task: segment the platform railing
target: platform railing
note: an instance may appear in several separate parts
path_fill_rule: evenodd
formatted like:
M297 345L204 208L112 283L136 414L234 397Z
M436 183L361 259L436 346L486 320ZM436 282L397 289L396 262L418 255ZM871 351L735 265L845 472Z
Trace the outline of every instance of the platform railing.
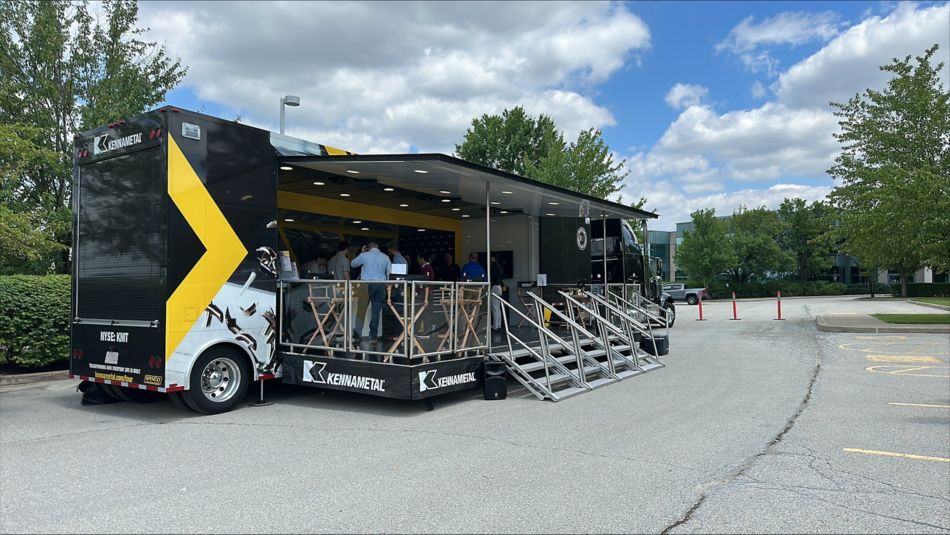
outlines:
M281 281L279 296L279 317L280 343L296 352L304 354L320 354L331 357L349 357L386 363L417 364L487 352L489 342L484 335L484 320L489 291L487 283L424 281L346 281L317 279L307 280ZM374 326L372 320L374 314L378 317Z
M639 293L637 299L634 303L615 293L609 293L607 297L615 302L613 303L625 309L633 310L647 319L644 323L650 325L653 321L665 327L665 334L669 337L669 321L667 317L656 314L649 310L640 299Z
M633 317L624 310L611 303L603 296L590 293L591 298L598 303L598 305L604 307L609 314L634 331L648 338L652 343L654 347L654 355L658 355L658 352L654 335L649 321L642 323Z

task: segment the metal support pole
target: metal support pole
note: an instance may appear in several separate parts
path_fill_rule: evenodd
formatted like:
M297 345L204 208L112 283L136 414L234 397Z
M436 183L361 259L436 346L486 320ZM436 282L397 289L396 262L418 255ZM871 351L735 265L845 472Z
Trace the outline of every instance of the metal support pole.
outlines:
M607 265L608 258L607 251L608 246L607 239L607 228L606 230L607 222L605 211L602 215L603 253L603 294L605 298L609 300L607 282L607 276L608 272Z
M285 127L284 129L285 119L285 101L284 97L281 97L280 102L280 134L284 135Z
M487 349L486 353L491 353L492 347L491 333L492 323L492 303L493 295L491 281L491 240L490 238L491 224L490 182L486 182L485 187L486 227L486 274L488 285L488 292L486 296L486 341Z

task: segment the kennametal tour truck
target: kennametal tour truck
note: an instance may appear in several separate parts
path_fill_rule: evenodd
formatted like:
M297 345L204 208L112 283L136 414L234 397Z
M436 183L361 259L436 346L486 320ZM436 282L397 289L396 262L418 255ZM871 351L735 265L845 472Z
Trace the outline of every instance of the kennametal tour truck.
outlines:
M655 214L540 183L441 154L359 155L170 106L77 135L73 187L73 287L70 373L88 385L97 383L113 397L135 400L165 392L177 403L199 412L214 413L235 408L254 380L277 379L297 385L351 391L397 399L420 399L468 388L488 387L489 368L507 372L539 398L557 400L660 367L669 340L651 329L673 307L662 298L625 220L656 218ZM391 266L384 281L329 276L321 261L372 243L395 251L397 244L414 265ZM429 280L413 268L429 261L441 271L473 254L486 272L472 278Z

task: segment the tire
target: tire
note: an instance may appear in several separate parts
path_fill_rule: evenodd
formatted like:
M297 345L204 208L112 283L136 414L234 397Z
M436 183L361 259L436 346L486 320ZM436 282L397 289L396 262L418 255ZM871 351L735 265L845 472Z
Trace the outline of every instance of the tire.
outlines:
M108 384L110 385L103 385L108 387L104 390L111 395L111 396L120 401L133 402L133 399L126 394L125 389L116 385Z
M698 303L698 299L696 295L691 295L687 296L686 300L689 305L695 305Z
M670 306L663 308L664 313L664 317L668 319L668 326L673 327L676 317L675 307L671 305Z
M181 391L177 391L175 392L170 392L167 394L169 399L172 403L175 406L179 409L187 412L191 412L194 410L185 403Z
M151 403L159 401L163 399L163 395L156 391L152 391L122 387L114 385L110 385L115 388L121 400L137 403Z
M196 360L189 378L190 389L181 393L184 402L195 411L204 414L216 414L230 411L243 401L253 378L247 360L247 356L234 349L223 347L216 347L208 350Z

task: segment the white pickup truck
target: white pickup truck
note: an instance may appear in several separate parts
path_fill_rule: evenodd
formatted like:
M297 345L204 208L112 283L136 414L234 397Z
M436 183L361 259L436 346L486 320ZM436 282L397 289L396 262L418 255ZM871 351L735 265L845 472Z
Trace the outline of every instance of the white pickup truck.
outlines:
M676 283L672 284L664 285L663 292L669 294L674 301L681 301L685 300L689 305L696 305L700 299L706 300L710 298L708 291L704 288L686 288L685 284Z

